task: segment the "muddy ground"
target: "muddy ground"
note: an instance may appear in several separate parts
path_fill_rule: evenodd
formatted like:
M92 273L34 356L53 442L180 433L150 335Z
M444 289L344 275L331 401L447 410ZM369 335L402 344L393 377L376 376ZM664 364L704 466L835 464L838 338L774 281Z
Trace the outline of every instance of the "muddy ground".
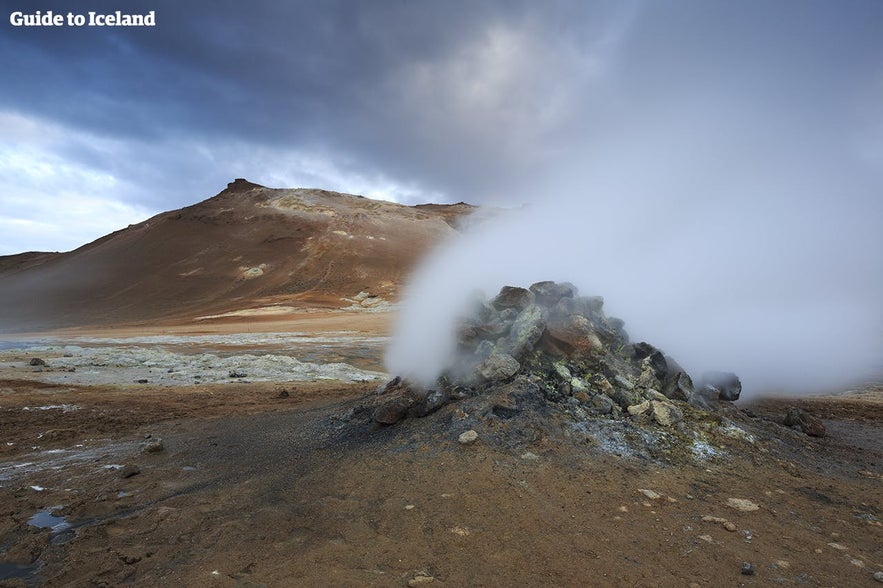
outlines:
M504 444L478 426L478 442L460 445L453 404L431 416L380 429L350 418L362 397L377 388L377 381L255 381L237 377L221 383L101 383L48 381L51 371L23 365L30 352L0 359L0 586L756 586L875 586L874 573L883 570L883 392L877 389L847 396L754 402L745 421L757 441L721 446L718 456L670 463L611 454L596 446L541 433ZM786 407L796 403L822 417L830 435L819 440L777 425ZM758 508L743 512L727 501L744 498ZM366 359L359 369L381 368ZM751 564L753 575L742 574L744 563Z

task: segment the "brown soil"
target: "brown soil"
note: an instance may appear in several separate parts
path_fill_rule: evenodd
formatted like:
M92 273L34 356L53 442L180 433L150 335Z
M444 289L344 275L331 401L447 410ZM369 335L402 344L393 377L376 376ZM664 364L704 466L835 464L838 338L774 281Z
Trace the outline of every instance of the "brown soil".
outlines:
M510 443L493 441L490 422L473 445L460 445L455 403L432 415L379 430L349 417L375 384L279 383L173 387L131 386L60 386L7 376L0 384L0 578L0 586L407 586L409 582L445 586L874 586L873 573L883 569L883 451L880 389L853 396L767 401L751 405L758 439L751 452L734 448L726 457L672 464L616 456L544 433ZM816 440L773 423L794 402L824 418L830 436ZM33 514L52 508L73 527L41 530L27 523ZM744 513L726 505L730 497L756 502L758 509ZM160 437L164 450L147 454L141 445ZM137 465L141 473L123 479L119 466ZM754 565L754 575L741 575L743 561ZM731 529L702 517L718 517L732 523ZM646 497L641 488L659 493L659 498Z

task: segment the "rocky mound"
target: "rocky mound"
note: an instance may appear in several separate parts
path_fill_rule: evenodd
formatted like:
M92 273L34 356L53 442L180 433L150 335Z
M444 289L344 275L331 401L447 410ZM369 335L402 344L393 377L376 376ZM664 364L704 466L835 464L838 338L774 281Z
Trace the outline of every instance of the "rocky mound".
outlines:
M705 458L716 451L712 442L716 435L747 439L751 436L734 423L742 418L730 403L740 397L741 383L735 374L723 372L706 373L696 382L675 360L647 342L630 343L622 320L604 315L602 297L578 295L576 287L568 283L540 282L528 288L505 286L493 300L476 300L472 314L463 319L458 329L458 354L433 388L425 388L397 377L385 385L362 409L376 425L389 426L411 417L425 417L447 406L446 421L506 434L506 443L529 434L530 430L590 440L617 452L671 456L679 452Z

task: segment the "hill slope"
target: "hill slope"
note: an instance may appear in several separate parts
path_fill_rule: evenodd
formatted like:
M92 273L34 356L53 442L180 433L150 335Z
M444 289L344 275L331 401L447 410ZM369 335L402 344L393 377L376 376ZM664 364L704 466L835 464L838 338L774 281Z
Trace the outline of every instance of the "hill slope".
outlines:
M101 325L172 320L267 305L338 307L347 305L339 299L364 291L394 300L402 282L419 258L434 244L453 233L458 219L475 209L467 204L407 206L350 195L311 189L271 189L238 179L216 196L192 206L165 213L107 236L66 254L28 254L0 257L0 331L30 330L79 325Z

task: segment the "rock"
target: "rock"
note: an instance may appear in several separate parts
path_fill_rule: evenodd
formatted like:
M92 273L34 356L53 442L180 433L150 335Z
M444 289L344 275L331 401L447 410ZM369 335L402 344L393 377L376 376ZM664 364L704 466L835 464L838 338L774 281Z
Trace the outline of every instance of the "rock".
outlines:
M47 363L41 358L33 357L35 358L30 359L29 364L31 366L47 366Z
M571 389L573 393L580 393L587 394L591 392L591 391L587 383L581 378L574 377L569 380Z
M883 571L878 571L873 574L873 579L877 581L883 583Z
M727 401L734 401L739 398L742 390L742 385L738 376L734 373L728 372L711 371L703 373L700 379L698 387L701 389L709 387L716 391L720 400Z
M144 384L148 383L149 381L150 380L146 379L141 378L143 379L138 379L134 380L135 383Z
M517 360L509 354L503 353L492 353L489 357L482 362L477 368L477 372L483 381L501 381L509 379L517 373L521 366Z
M565 283L558 283L551 281L541 281L531 285L529 289L535 295L536 303L550 308L554 306L563 298L572 298L576 295L577 291L576 287L571 284Z
M519 313L511 329L507 344L510 355L517 359L533 349L544 333L546 316L545 312L540 306L532 304Z
M627 407L628 413L633 416L637 416L646 413L651 407L650 401L645 401L638 404L632 405Z
M136 475L140 474L141 470L137 465L132 464L128 464L123 467L119 470L119 474L121 478L126 479L130 478Z
M433 576L423 573L422 573L415 576L408 581L408 586L412 588L414 587L423 586L434 583L435 579Z
M502 310L510 308L518 310L522 310L534 303L535 297L534 293L527 289L519 287L508 286L504 286L496 297L491 301L491 305L498 310Z
M588 319L579 315L571 315L564 318L547 321L543 344L544 348L554 353L570 357L586 357L593 351L601 351L603 347L601 342Z
M661 499L662 495L652 490L648 489L638 489L638 491L646 497L651 500L656 500Z
M640 404L641 401L637 394L633 392L620 389L616 389L613 393L612 400L623 409L627 410L629 406Z
M741 574L748 576L754 575L755 571L754 565L748 562L743 562L741 569Z
M573 377L568 367L563 363L559 361L554 363L552 367L554 371L561 380L565 381L569 381Z
M376 389L375 394L385 394L401 388L403 380L400 376L397 376L385 384L380 386Z
M430 390L423 394L408 410L408 415L419 418L425 417L439 409L451 400L450 396L443 391L435 390Z
M684 415L677 407L667 402L661 402L653 399L650 403L653 419L659 424L663 426L670 426L682 420Z
M151 439L142 445L142 452L147 453L156 453L160 452L164 450L164 445L162 439L158 438L154 438L156 439Z
M803 433L810 436L819 437L825 436L826 432L824 425L820 419L808 412L796 407L790 407L787 411L783 422L786 426L795 427L799 427Z
M728 498L726 502L727 506L728 506L742 512L747 512L756 511L759 509L759 505L749 500L740 498Z
M655 347L645 342L639 342L632 346L633 357L644 365L650 368L658 380L664 380L668 375L668 367L663 353Z
M581 403L585 404L590 402L591 399L588 393L581 391L577 392L573 392L573 398L574 398Z
M628 380L620 375L615 375L614 381L618 386L626 390L631 391L634 389L634 385Z
M594 412L600 414L610 414L613 410L614 403L610 398L605 395L596 395L589 403L589 408Z
M375 410L372 416L372 420L377 423L383 425L391 425L405 418L409 409L413 403L413 399L402 397L397 397L382 405Z
M291 397L288 391L288 390L283 388L283 389L279 391L275 398L279 399L283 399Z
M246 373L240 370L231 370L228 374L229 379L230 378L243 378L248 377Z
M458 438L458 443L465 445L470 445L474 443L478 438L478 433L474 430L470 429L460 434Z
M693 384L689 375L683 371L679 371L669 378L666 382L664 390L662 392L668 399L678 400L688 402L693 394Z

